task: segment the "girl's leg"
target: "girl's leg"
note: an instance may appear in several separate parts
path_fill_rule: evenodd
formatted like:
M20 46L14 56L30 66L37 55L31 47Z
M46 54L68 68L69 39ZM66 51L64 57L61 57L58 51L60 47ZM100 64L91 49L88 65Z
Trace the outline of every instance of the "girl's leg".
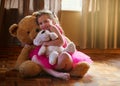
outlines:
M43 70L49 74L53 76L61 79L68 80L70 79L70 74L69 73L59 72L55 70L47 68L44 68L43 66Z
M36 55L34 55L31 60L36 63L39 64L39 62Z
M58 58L57 66L54 68L58 70L63 70L68 71L72 69L72 65L73 61L72 60L71 55L66 52L64 52L61 54L60 55Z
M70 74L69 73L59 72L52 69L46 68L39 62L36 55L34 55L32 59L32 61L40 65L44 71L53 76L59 78L66 80L70 79Z

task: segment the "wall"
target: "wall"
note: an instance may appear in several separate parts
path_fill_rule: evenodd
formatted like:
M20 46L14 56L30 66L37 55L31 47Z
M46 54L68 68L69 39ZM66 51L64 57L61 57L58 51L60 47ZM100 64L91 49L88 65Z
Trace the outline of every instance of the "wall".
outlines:
M76 11L61 11L60 21L61 25L62 26L64 31L65 31L66 36L71 40L78 46L79 46L80 38L80 12Z

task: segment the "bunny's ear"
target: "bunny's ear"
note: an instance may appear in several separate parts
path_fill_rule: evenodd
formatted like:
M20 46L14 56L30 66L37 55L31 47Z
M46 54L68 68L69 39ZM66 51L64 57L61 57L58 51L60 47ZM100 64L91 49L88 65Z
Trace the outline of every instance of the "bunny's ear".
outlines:
M40 13L37 11L32 13L33 16L36 16Z
M57 39L58 37L58 36L55 32L51 32L50 34L50 38L53 40Z

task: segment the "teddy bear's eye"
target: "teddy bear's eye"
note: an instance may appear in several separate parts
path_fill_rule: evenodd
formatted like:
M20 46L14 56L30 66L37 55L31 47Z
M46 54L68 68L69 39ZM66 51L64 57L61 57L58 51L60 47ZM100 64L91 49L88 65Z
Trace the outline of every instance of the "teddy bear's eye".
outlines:
M37 28L36 31L37 32L41 31Z
M27 31L27 34L31 33L29 32L31 31Z

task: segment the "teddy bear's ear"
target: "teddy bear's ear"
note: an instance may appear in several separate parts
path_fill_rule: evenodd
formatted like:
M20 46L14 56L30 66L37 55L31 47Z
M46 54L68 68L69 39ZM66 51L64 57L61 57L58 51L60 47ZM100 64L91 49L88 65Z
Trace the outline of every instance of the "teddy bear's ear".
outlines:
M11 25L9 29L9 33L14 37L16 37L17 33L18 25L16 24L12 24L14 25Z

